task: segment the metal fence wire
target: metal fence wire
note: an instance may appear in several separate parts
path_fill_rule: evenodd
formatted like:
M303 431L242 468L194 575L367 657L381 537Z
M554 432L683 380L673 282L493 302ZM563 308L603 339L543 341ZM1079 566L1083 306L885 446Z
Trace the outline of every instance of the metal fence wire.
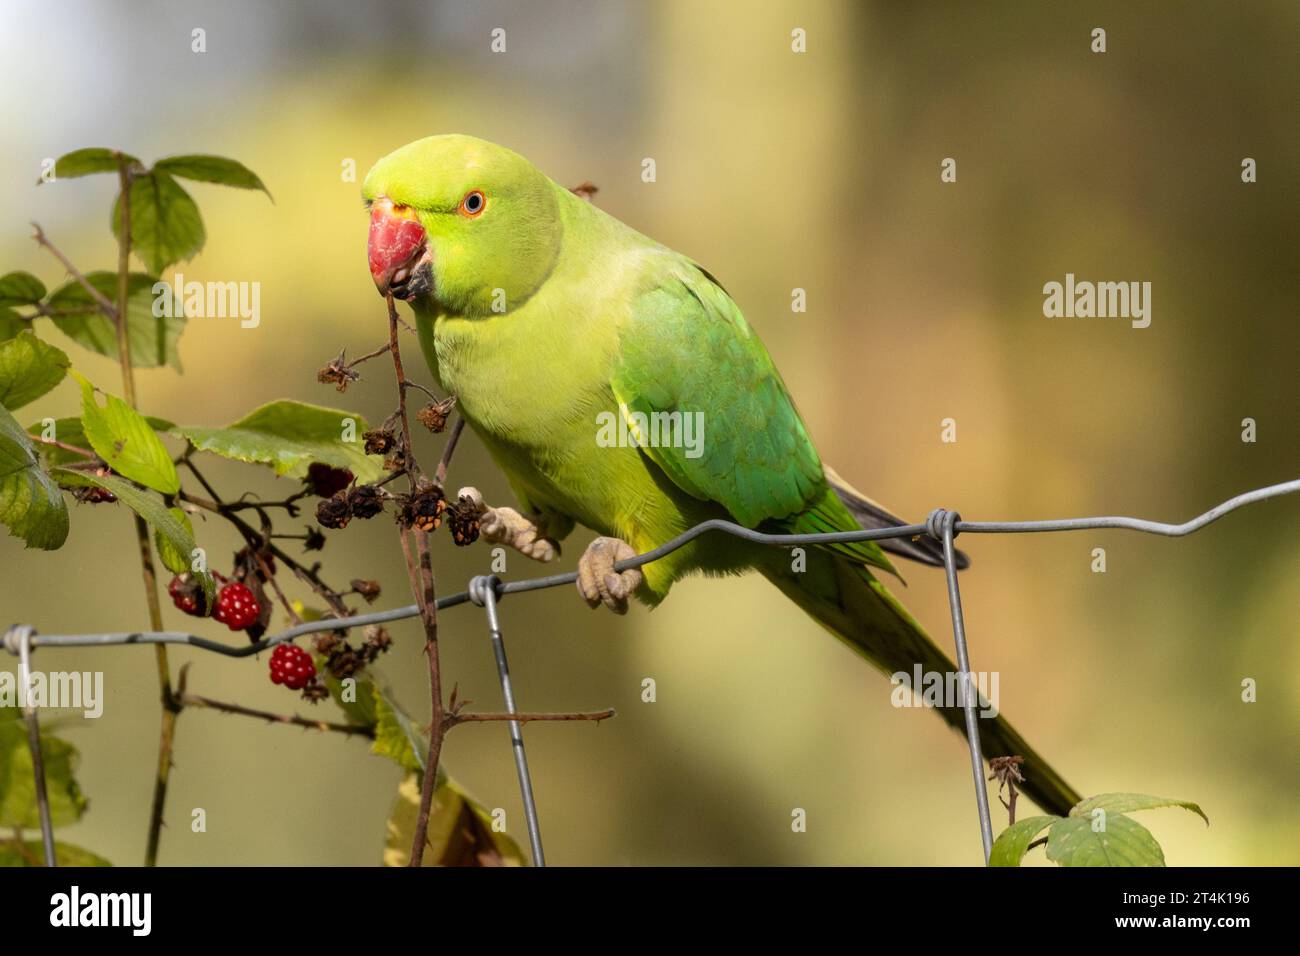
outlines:
M958 533L994 534L1123 529L1171 537L1183 537L1248 504L1300 492L1300 478L1243 493L1180 525L1129 517L1109 516L1051 520L996 522L965 522L957 512L940 508L931 512L924 523L879 529L817 534L766 534L720 519L703 522L655 549L615 563L616 571L643 566L672 552L705 533L720 532L760 544L785 547L928 536L942 544L958 669L957 685L963 710L985 863L989 860L993 839L989 802L977 725L977 691L971 671L953 542ZM417 616L420 608L414 604L386 611L301 623L251 645L233 646L183 632L127 632L71 634L39 634L29 625L14 625L4 634L3 647L19 658L20 678L28 687L31 650L42 647L121 646L137 644L183 644L232 657L246 657L304 635L396 621ZM436 599L439 611L471 602L484 610L507 713L519 714L510 680L498 604L507 595L541 590L574 583L576 571L516 581L503 581L494 575L472 577L466 591ZM545 866L536 805L520 721L508 721L534 865ZM36 709L28 698L24 711L33 765L46 865L55 866L53 833L49 813Z

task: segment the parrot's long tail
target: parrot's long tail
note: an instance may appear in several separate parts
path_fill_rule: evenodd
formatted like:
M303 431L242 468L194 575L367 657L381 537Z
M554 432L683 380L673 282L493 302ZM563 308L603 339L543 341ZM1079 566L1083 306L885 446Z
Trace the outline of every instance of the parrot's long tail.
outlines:
M807 569L799 573L790 571L788 553L777 562L765 562L762 572L808 614L887 675L902 672L912 676L918 663L924 673L945 675L955 674L957 668L910 615L865 567L823 551L810 548L806 554ZM977 718L984 758L1017 755L1023 758L1021 790L1045 810L1064 816L1081 798L1001 715ZM965 735L964 713L960 706L933 707L957 731Z

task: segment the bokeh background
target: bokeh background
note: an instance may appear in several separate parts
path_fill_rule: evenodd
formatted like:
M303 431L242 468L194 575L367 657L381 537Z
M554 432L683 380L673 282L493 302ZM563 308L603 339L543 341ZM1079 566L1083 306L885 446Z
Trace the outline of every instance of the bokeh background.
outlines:
M364 265L367 216L342 171L431 132L469 132L516 148L562 183L596 182L600 207L702 262L725 282L775 357L826 459L852 481L912 520L943 504L977 520L1118 513L1180 521L1237 492L1298 476L1300 9L1289 3L1217 4L565 3L4 3L0 46L6 121L0 131L0 271L28 269L55 286L63 271L28 238L33 219L84 268L114 267L108 176L34 188L42 159L85 145L118 146L144 158L199 151L232 156L259 172L276 198L194 184L208 227L208 248L180 268L187 278L261 281L263 321L254 331L222 319L192 320L179 347L186 369L138 372L143 409L186 423L220 424L279 396L340 405L381 420L391 408L387 374L377 367L343 397L314 381L315 370L346 345L355 355L383 341L385 316ZM964 743L927 712L891 708L888 683L802 616L759 577L683 582L660 609L619 618L589 611L568 588L504 602L502 613L519 700L529 710L617 707L619 718L601 725L531 725L527 735L548 855L553 864L973 864L980 847ZM1083 793L1132 790L1200 801L1214 825L1175 809L1142 815L1175 865L1300 862L1300 542L1297 499L1251 507L1184 541L1117 533L970 538L963 594L975 668L1001 671L1002 708ZM177 864L377 864L399 771L359 742L199 711L182 714L161 861ZM60 732L79 746L90 812L64 835L124 865L142 860L158 726L153 652L143 649L48 651L39 667L105 671L107 710L100 721L62 720ZM65 549L43 554L0 539L0 618L60 632L143 628L147 621L125 508L77 507ZM485 724L454 731L444 754L451 771L522 838L522 818L505 727ZM1069 272L1083 279L1152 281L1153 324L1043 318L1042 285ZM409 601L392 523L381 519L335 534L322 556L330 579L379 578L385 607ZM276 711L311 709L268 682L264 664L175 650L194 691ZM443 616L444 675L483 708L500 703L480 613L462 608ZM380 670L413 713L428 714L418 629L406 623ZM911 568L904 600L943 643L951 641L941 573ZM457 591L490 561L486 546L460 550L437 538L439 587ZM471 436L451 476L506 504L506 486ZM220 488L282 497L292 485L216 460L207 469ZM97 383L116 383L114 363L79 349L43 324ZM30 418L77 413L67 385L22 412ZM219 567L237 544L221 525L198 528ZM568 540L561 566L571 568L589 535ZM1108 53L1089 52L1094 26L1108 30ZM1107 548L1109 572L1090 572L1092 548ZM1240 161L1256 158L1260 182L1242 184ZM940 183L942 158L957 159L958 183ZM189 832L193 807L207 810L208 833ZM492 28L507 29L507 53L489 52ZM791 288L807 289L808 312L791 313ZM808 811L807 833L790 832L793 807ZM1258 703L1240 701L1245 677L1259 681ZM943 418L957 420L958 442L939 441ZM1258 421L1258 442L1241 442L1242 418ZM657 160L658 182L641 182L642 158ZM207 53L190 52L193 28L207 30ZM790 52L793 28L807 30L807 53ZM657 703L640 702L643 678L657 680ZM541 572L512 556L509 578ZM192 623L168 606L170 626Z

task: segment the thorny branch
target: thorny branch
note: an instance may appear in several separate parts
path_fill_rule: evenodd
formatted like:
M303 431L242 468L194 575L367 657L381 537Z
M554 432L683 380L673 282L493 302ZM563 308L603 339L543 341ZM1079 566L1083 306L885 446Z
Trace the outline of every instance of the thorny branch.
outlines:
M425 650L429 676L431 710L429 743L421 789L421 796L410 856L410 867L421 867L442 744L447 728L442 698L435 583L433 576L426 532L417 527L400 531L404 556L426 638ZM412 495L419 490L422 477L413 452L406 402L407 383L398 342L399 319L393 297L388 294L389 344L397 383L401 460ZM444 450L442 470L449 459L452 450Z
M70 275L79 283L104 314L116 324L118 312L114 304L95 287L85 277L72 263L47 237L38 223L33 222L34 240L53 255L65 268Z

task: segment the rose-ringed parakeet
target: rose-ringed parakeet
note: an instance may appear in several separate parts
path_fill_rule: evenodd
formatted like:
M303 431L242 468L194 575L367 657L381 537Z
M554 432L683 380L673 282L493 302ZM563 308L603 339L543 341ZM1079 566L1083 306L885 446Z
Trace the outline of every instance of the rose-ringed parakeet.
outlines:
M379 160L366 177L362 193L371 213L368 265L379 290L409 302L430 370L508 478L521 508L483 508L483 534L541 560L552 559L576 521L600 534L579 561L578 589L589 604L624 611L631 594L654 606L684 574L760 571L818 622L884 672L952 674L957 669L873 573L893 570L881 546L864 542L808 547L803 569L788 551L713 532L638 570L614 571L614 561L650 550L706 519L723 518L764 531L787 533L831 532L903 523L837 478L822 462L771 358L722 285L692 260L642 235L564 187L506 148L468 136L443 134L412 143ZM1064 815L1080 798L1001 716L979 719L984 756L1021 755L1027 793L1045 809ZM934 542L893 539L884 546L905 557L940 564ZM650 421L680 426L700 426L687 442L644 434ZM612 415L636 441L608 441ZM937 708L949 725L964 729L960 708Z

